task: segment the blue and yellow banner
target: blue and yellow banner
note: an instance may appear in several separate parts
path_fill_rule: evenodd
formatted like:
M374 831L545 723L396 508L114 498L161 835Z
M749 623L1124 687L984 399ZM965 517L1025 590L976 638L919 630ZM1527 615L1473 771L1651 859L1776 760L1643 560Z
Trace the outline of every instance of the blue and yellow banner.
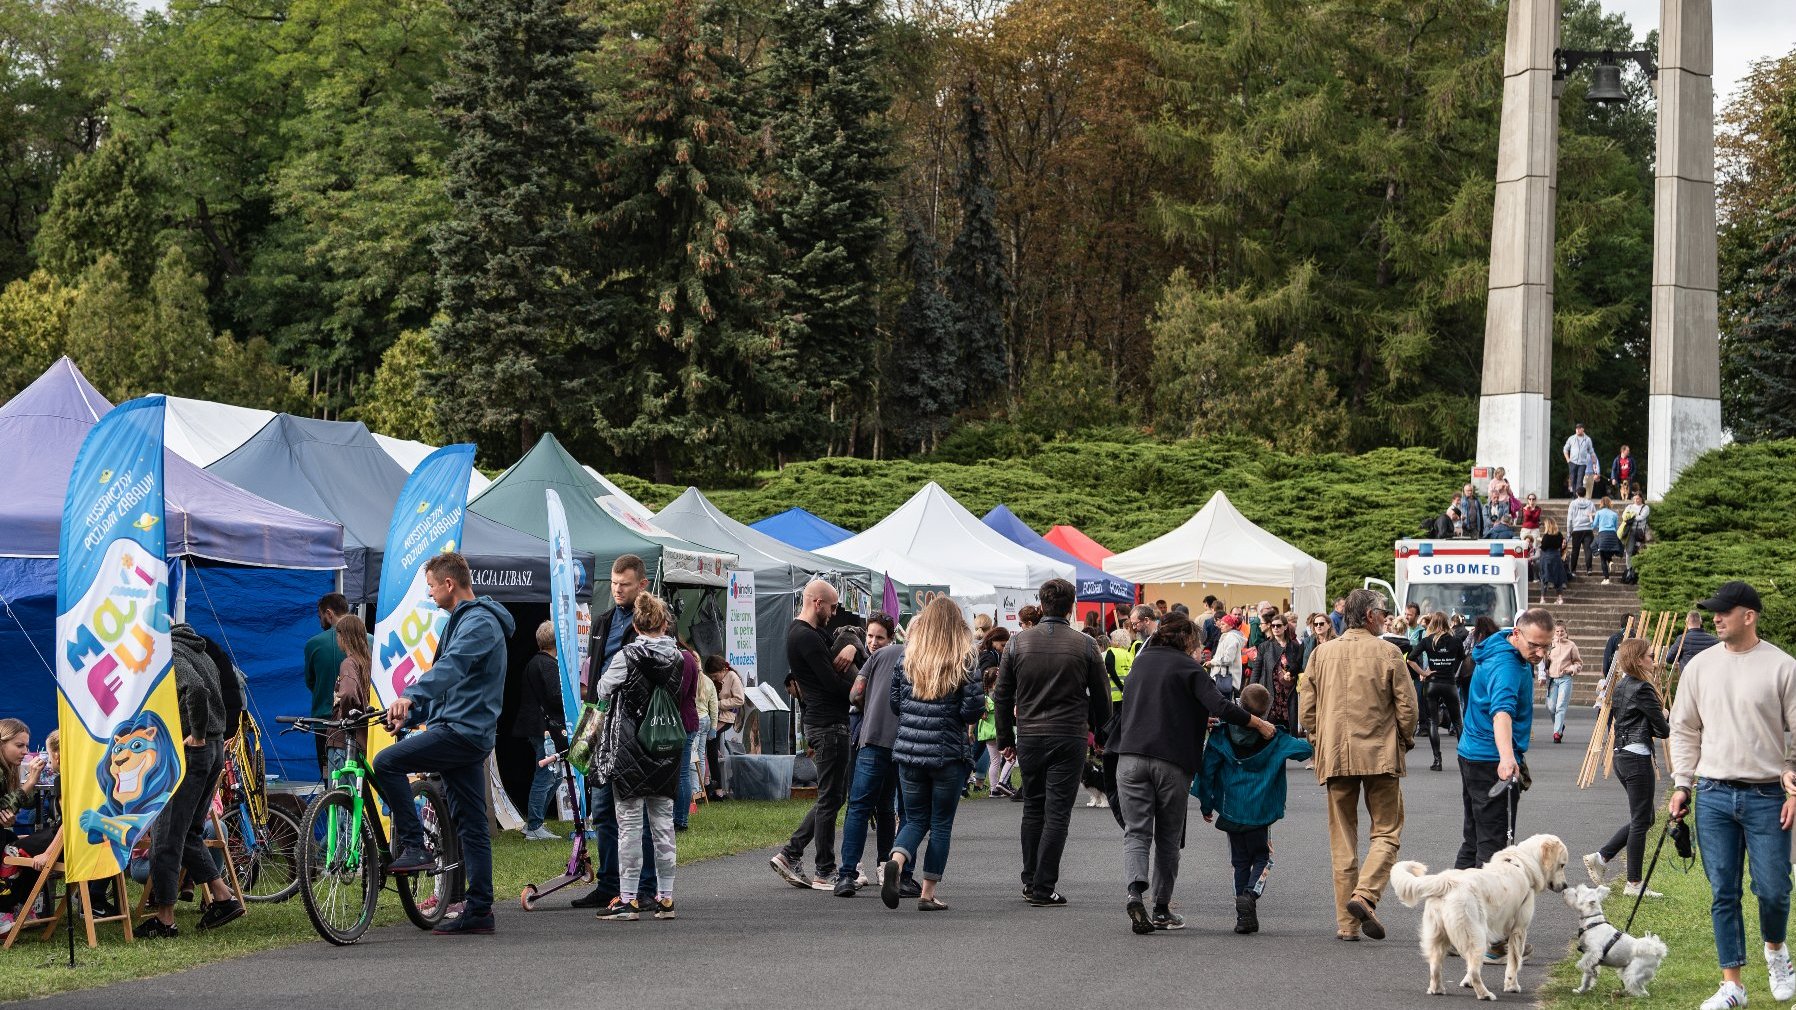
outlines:
M548 539L550 547L550 576L551 608L561 686L561 700L565 724L570 735L577 725L580 706L579 676L580 648L579 620L576 596L584 575L583 567L574 556L565 512L558 493L552 489L545 489ZM585 795L584 776L576 770L575 802L580 805L584 816Z
M473 444L457 444L433 451L410 475L398 499L389 528L381 568L374 634L375 669L372 677L375 702L383 707L393 702L431 666L448 614L435 606L427 591L423 566L431 556L460 549L468 484L476 451ZM390 739L382 730L370 736L370 758Z
M163 440L164 398L158 395L125 402L107 412L87 435L75 459L65 499L60 535L56 656L67 868L70 882L111 877L128 863L132 846L160 813L185 772L181 725L172 670L170 581L165 542Z

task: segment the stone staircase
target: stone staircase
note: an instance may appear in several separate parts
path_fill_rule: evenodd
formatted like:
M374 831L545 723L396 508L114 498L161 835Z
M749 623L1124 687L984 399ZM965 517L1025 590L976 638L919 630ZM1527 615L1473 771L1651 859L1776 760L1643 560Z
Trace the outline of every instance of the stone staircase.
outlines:
M1574 705L1586 705L1593 702L1600 679L1603 652L1609 637L1624 626L1628 617L1640 614L1640 598L1636 586L1623 583L1619 577L1624 568L1618 556L1612 564L1613 581L1603 586L1600 561L1592 562L1590 575L1583 572L1583 559L1566 589L1564 605L1555 604L1552 597L1540 599L1540 583L1532 583L1529 596L1535 606L1545 606L1560 621L1566 623L1571 637L1578 645L1584 665L1584 673L1575 681L1572 698ZM1566 515L1570 500L1549 500L1542 505L1543 513L1554 518L1563 530L1567 530ZM1544 701L1544 688L1538 688L1537 701ZM1567 531L1567 557L1569 562L1569 535Z

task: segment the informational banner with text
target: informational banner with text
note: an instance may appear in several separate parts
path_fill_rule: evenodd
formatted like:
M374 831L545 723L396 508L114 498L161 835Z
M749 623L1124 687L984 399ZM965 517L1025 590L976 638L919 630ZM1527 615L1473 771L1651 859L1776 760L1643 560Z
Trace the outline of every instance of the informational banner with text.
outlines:
M755 580L753 571L736 569L728 572L726 618L726 658L748 686L758 683L758 660L757 656Z

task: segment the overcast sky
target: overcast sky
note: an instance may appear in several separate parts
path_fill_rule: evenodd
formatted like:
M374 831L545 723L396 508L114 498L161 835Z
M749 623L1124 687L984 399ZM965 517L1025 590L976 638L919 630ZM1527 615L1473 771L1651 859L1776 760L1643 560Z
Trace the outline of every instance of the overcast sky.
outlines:
M1715 77L1716 113L1720 113L1755 59L1785 55L1796 47L1796 0L1713 0L1715 40ZM1660 24L1660 0L1601 0L1604 9L1625 14L1640 39Z

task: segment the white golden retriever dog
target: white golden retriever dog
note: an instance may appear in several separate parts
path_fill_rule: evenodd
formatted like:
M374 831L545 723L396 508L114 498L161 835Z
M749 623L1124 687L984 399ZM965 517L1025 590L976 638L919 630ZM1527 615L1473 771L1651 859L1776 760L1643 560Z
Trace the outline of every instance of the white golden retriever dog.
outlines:
M1603 902L1611 892L1608 886L1591 887L1579 885L1564 892L1565 902L1579 913L1580 921L1578 941L1581 953L1578 965L1583 977L1575 992L1582 993L1589 991L1597 981L1599 965L1606 965L1619 969L1625 993L1641 998L1648 995L1646 987L1655 976L1669 949L1656 935L1631 936L1609 923L1603 909Z
M1467 973L1460 985L1472 988L1480 1000L1497 999L1481 979L1482 956L1492 943L1507 942L1507 964L1503 987L1505 992L1521 992L1519 975L1537 895L1544 890L1565 891L1568 851L1559 837L1541 833L1496 853L1484 867L1428 874L1426 866L1416 861L1401 861L1393 867L1391 884L1396 896L1408 907L1426 901L1420 933L1420 948L1430 967L1429 994L1443 994L1442 967L1451 944L1466 959Z

